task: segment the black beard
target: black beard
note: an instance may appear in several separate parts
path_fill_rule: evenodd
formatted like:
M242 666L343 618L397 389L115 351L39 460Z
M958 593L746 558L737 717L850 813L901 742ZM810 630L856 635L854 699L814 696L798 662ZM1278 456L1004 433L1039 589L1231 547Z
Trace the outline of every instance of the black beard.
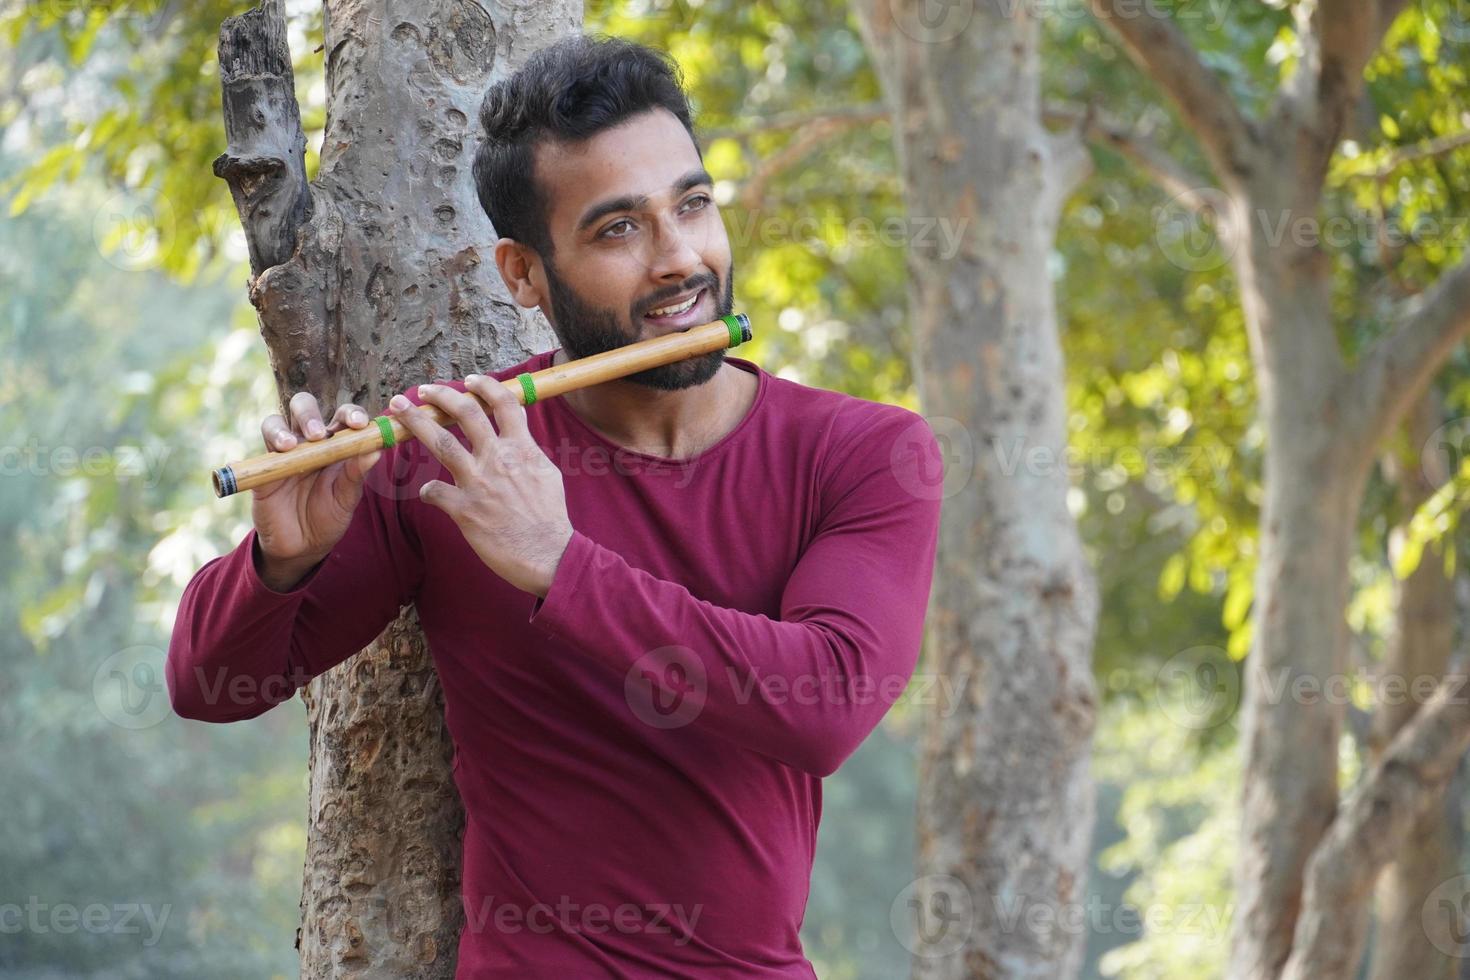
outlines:
M584 302L556 272L552 261L548 257L544 263L555 321L551 325L569 359L578 359L622 347L641 339L634 330L630 335L612 309L594 307ZM703 384L715 376L724 361L725 349L715 351L628 375L622 379L658 390L678 390ZM718 304L717 318L733 313L733 260ZM681 287L681 291L717 285L712 275L694 277ZM630 310L630 322L641 322L641 314Z

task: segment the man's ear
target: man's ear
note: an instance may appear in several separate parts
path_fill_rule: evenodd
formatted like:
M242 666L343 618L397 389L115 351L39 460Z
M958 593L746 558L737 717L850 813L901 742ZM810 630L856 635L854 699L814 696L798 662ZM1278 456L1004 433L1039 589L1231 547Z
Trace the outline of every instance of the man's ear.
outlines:
M536 284L540 279L540 255L529 246L511 239L502 237L494 245L494 258L504 282L513 300L524 308L538 307L543 301L542 293Z

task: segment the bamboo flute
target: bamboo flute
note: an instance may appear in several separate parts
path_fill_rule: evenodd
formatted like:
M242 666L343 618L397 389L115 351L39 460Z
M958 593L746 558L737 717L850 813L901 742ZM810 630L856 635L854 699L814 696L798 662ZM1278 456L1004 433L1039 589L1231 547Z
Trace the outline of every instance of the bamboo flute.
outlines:
M523 405L720 349L732 348L751 339L750 319L743 314L735 314L707 324L629 344L616 349L507 379L499 382L514 393ZM373 419L376 424L357 430L341 430L321 441L301 441L289 450L266 453L217 468L211 474L216 496L223 498L239 492L326 467L332 463L367 454L414 438L399 420L384 414ZM440 425L454 422L435 406L421 406Z

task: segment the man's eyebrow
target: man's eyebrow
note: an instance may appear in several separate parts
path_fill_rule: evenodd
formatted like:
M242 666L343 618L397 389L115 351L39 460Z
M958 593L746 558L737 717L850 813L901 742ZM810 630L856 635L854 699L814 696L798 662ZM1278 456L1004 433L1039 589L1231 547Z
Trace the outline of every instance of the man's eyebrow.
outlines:
M701 168L682 176L674 185L675 196L681 195L694 187L706 184L713 186L714 182L712 177L705 169Z
M646 207L648 203L647 195L625 195L597 203L589 208L577 223L576 229L579 233L609 214L624 211L635 211ZM678 196L695 187L705 184L713 185L713 178L705 169L701 168L686 174L677 180L673 186L674 195Z

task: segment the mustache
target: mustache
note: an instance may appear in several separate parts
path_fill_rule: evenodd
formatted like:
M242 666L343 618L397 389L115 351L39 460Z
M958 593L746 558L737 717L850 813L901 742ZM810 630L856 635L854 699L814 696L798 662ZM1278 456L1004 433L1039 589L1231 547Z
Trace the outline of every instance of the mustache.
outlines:
M671 289L665 290L638 303L635 307L635 321L650 311L664 305L667 301L685 293L707 287L712 291L716 291L719 285L717 277L713 274L705 274L693 278L687 282Z

